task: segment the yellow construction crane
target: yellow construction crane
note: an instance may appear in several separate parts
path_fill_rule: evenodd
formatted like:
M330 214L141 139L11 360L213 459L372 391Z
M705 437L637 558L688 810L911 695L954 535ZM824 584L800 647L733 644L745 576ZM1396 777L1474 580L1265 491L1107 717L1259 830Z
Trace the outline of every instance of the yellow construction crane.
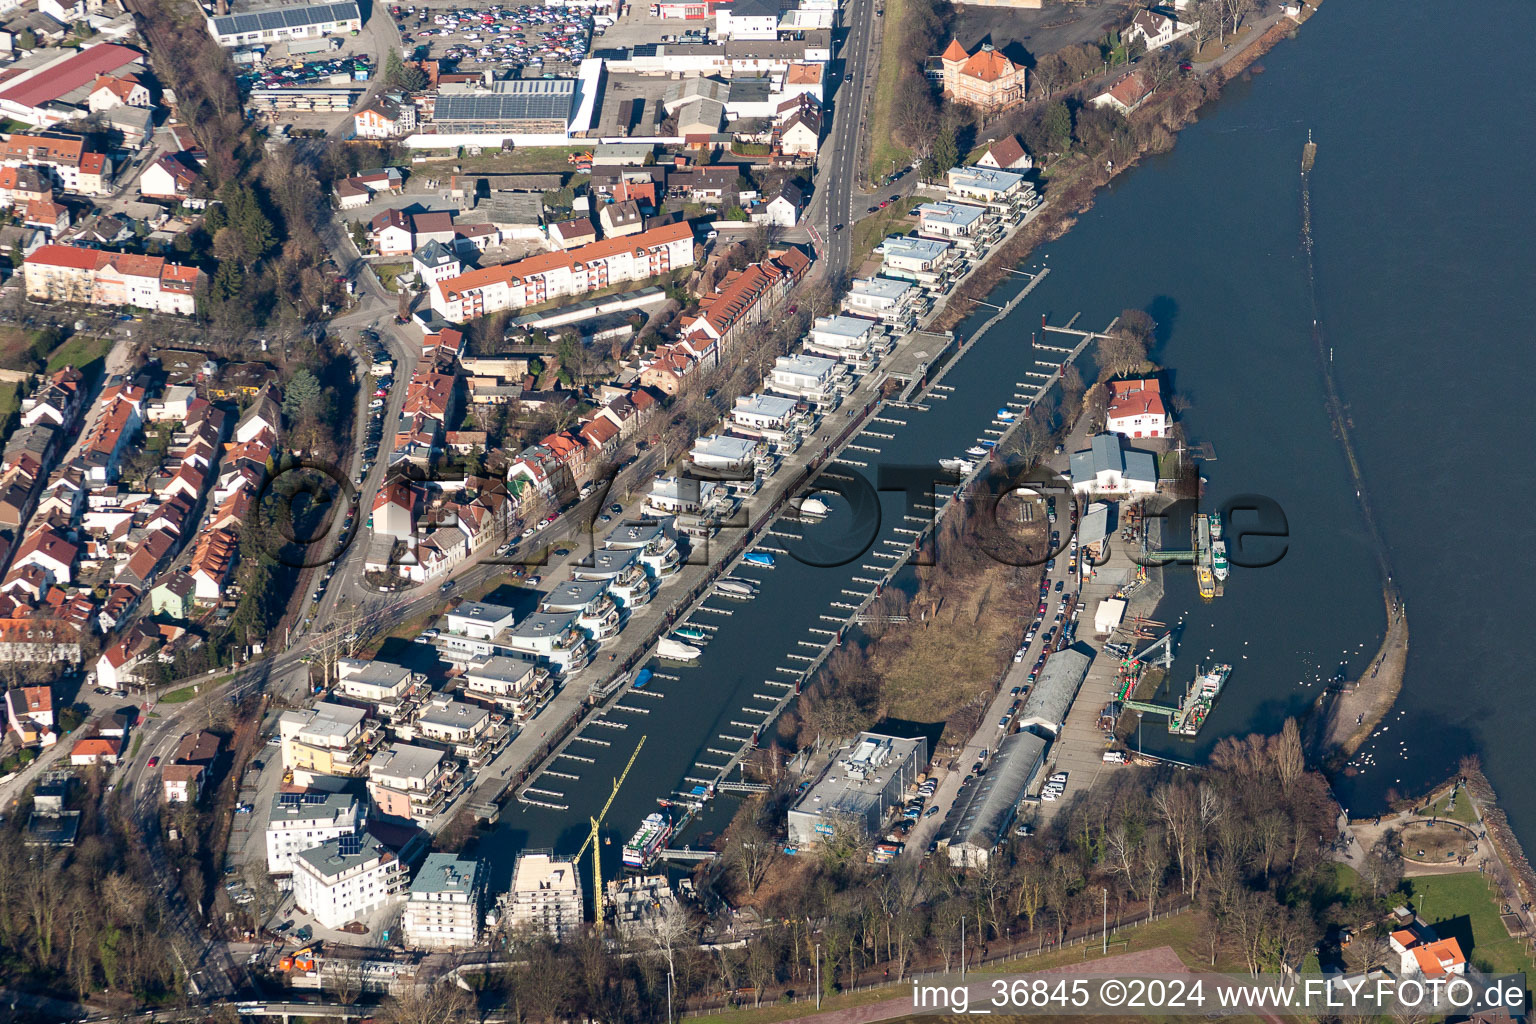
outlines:
M573 859L576 863L591 846L595 918L596 930L602 932L604 920L604 899L600 861L599 828L644 745L647 736L642 736L623 771L615 780L609 797L597 815L589 818L591 832Z

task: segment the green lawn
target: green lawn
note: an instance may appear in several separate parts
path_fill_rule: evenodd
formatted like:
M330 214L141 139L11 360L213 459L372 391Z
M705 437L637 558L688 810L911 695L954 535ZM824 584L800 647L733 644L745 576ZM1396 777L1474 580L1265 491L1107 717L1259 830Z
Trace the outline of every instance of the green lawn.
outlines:
M104 359L113 344L110 338L84 334L76 334L56 348L49 356L46 369L51 373L68 365L87 371L93 364Z
M198 695L195 686L186 686L159 696L156 702L174 704L187 702L192 700Z
M1525 953L1519 940L1510 937L1500 921L1493 891L1482 876L1473 872L1413 877L1407 880L1412 885L1414 909L1443 937L1455 937L1472 965L1483 965L1494 973L1536 972L1536 963Z
M1448 817L1455 821L1467 824L1473 823L1476 819L1471 799L1465 791L1457 791L1454 798L1454 806L1451 805L1452 797L1449 793L1426 807L1418 809L1420 815L1443 818Z
M576 167L567 160L570 154L587 152L593 149L593 144L582 145L543 147L522 147L506 153L498 150L483 151L479 156L465 156L460 163L464 173L573 173Z
M1208 968L1208 958L1200 952L1201 919L1193 913L1182 913L1139 928L1131 928L1109 933L1109 952L1111 956L1169 945L1188 964ZM1091 942L1085 945L1075 945L1051 954L992 963L976 968L975 974L1026 973L1067 964L1082 964L1091 969L1093 961L1100 958L1100 946ZM772 1024L807 1016L816 1012L814 1003L766 1004L762 1007L724 1011L689 1019L712 1024ZM822 1012L857 1007L898 997L911 991L909 982L851 993L834 995L822 1001ZM1218 956L1217 970L1235 972L1243 968L1224 951Z
M853 236L851 256L851 268L856 270L860 262L869 256L875 246L891 234L903 234L912 227L912 223L906 219L911 210L923 201L920 196L905 196L874 214L867 214L853 225Z
M411 265L407 263L374 263L372 268L385 289L394 292L399 291L398 278L403 274L411 272Z
M9 422L12 415L19 411L22 394L22 386L16 383L0 382L0 429L4 429Z
M902 29L907 7L906 0L885 0L879 68L873 99L873 109L870 119L869 163L865 173L868 178L883 178L892 172L893 165L898 168L912 162L912 152L895 141L892 128L897 90L904 62L910 58L904 53L906 32Z

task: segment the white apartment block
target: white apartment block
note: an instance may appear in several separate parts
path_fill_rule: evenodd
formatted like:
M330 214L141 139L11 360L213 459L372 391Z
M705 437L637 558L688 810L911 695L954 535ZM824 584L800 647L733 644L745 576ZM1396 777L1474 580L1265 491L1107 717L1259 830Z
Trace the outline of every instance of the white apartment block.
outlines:
M296 855L331 840L357 833L362 824L363 812L361 801L349 794L309 790L295 793L281 792L273 797L266 835L268 873L275 875L288 875L294 870L293 860Z
M920 289L912 282L881 277L855 279L843 301L843 310L857 315L873 317L889 326L911 329L918 314L921 295Z
M296 906L311 915L321 927L338 929L400 900L405 878L404 867L396 854L370 833L363 832L330 840L317 847L298 853L293 862L293 893Z
M477 861L461 859L450 853L437 852L429 855L411 883L402 920L406 945L420 949L461 949L475 946L480 940L484 878Z
M191 315L196 312L196 294L203 275L195 268L169 262L160 257L117 253L81 247L49 244L40 247L25 259L23 271L28 299L40 302L61 302L144 309L168 314Z
M526 929L543 932L559 943L579 931L583 921L582 894L577 864L571 860L556 858L547 853L524 853L518 858L511 891L502 899L507 911L504 924L513 930Z
M541 254L510 263L472 270L438 284L444 307L438 311L447 319L458 322L509 309L518 309L560 297L583 294L615 284L640 280L694 264L694 242L691 225L683 221L632 235L591 243L569 250Z

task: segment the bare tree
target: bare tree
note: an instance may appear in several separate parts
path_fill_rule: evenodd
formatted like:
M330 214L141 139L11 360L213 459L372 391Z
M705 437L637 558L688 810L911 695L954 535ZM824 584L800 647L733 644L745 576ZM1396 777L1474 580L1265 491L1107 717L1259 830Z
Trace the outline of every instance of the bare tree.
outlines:
M379 1008L377 1019L387 1024L468 1024L473 1018L473 1003L468 993L451 983L440 983L435 985L414 985L407 988L399 995L387 999Z
M726 860L738 873L749 897L754 896L778 857L778 846L771 836L753 820L742 824L734 829L726 851Z

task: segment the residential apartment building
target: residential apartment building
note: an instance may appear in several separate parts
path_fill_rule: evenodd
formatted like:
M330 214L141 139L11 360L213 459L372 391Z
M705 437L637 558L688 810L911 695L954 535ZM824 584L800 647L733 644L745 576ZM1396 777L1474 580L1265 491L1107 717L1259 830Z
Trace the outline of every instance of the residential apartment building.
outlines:
M633 550L638 551L641 565L657 580L664 580L678 572L682 564L682 554L674 536L670 535L662 524L655 522L640 522L636 523L624 523L614 528L604 540L604 548L618 551Z
M714 291L700 299L697 313L682 318L679 334L694 343L696 348L711 342L717 343L722 351L729 352L739 337L751 328L769 318L783 297L810 267L811 262L799 249L788 249L765 260L728 274Z
M474 946L480 942L485 879L477 861L458 857L451 853L437 852L428 855L411 883L404 910L402 925L406 944L417 949L462 949Z
M920 237L941 239L952 242L963 248L971 249L996 239L998 232L986 230L990 227L984 207L963 203L924 203L917 208L919 219L918 233Z
M957 271L954 246L946 241L908 236L887 238L874 249L882 258L881 276L912 281L929 291L946 291Z
M811 355L840 360L862 371L867 371L873 364L874 359L888 350L889 344L879 322L862 317L838 315L817 318L803 344L804 351Z
M408 709L418 704L428 693L427 674L391 662L342 658L337 661L337 694L374 706L382 717L393 721L408 713Z
M515 931L523 929L545 933L559 943L579 931L583 921L582 893L577 864L570 860L555 857L549 853L524 853L518 857L510 892L503 898L505 926Z
M482 657L470 662L461 678L464 697L492 703L510 713L515 721L520 723L531 719L554 693L553 675L534 659L497 654Z
M300 792L278 792L272 799L266 833L267 871L274 875L289 875L294 869L294 859L298 854L344 836L354 835L361 829L364 816L362 802L349 793L307 790Z
M443 751L396 742L374 756L369 766L368 790L379 812L387 816L416 821L429 821L441 811L459 775L458 764L449 760Z
M43 245L24 261L24 274L28 298L34 301L55 301L119 307L129 307L189 316L196 312L196 294L203 275L195 268L172 263L160 257L116 253L74 246Z
M545 253L511 263L473 270L440 283L444 306L439 312L447 319L460 322L507 309L517 309L566 296L583 294L615 284L641 280L694 264L694 241L691 226L681 221L625 237L605 240L562 252Z
M992 215L1010 222L1017 220L1024 212L1038 204L1039 198L1035 188L1020 173L983 167L952 167L947 173L948 199L951 204L962 203L981 205Z
M374 738L365 711L321 700L310 709L285 711L278 720L284 766L294 771L323 775L355 776L361 773L365 757Z
M924 307L921 290L910 281L880 277L855 279L843 300L843 310L858 315L876 318L886 325L904 330L911 330Z
M538 611L528 616L506 635L505 643L515 651L532 656L558 674L567 674L585 667L592 659L595 648L578 622L579 616L576 612L547 613Z
M297 908L311 915L322 927L336 929L400 901L405 884L405 868L397 854L371 833L365 831L328 840L310 849L299 852L292 860L294 901Z
M803 424L806 418L798 412L799 406L795 399L782 396L754 394L737 398L731 413L732 430L750 436L761 437L773 441L781 441L789 437L796 427Z
M110 159L104 154L86 149L86 140L80 137L53 133L26 134L17 132L0 142L0 165L8 168L33 167L47 174L51 182L63 190L90 196L110 195L112 167Z
M796 353L792 355L778 357L765 384L770 392L809 402L825 409L835 409L845 395L851 392L856 380L850 375L848 366L841 361Z

